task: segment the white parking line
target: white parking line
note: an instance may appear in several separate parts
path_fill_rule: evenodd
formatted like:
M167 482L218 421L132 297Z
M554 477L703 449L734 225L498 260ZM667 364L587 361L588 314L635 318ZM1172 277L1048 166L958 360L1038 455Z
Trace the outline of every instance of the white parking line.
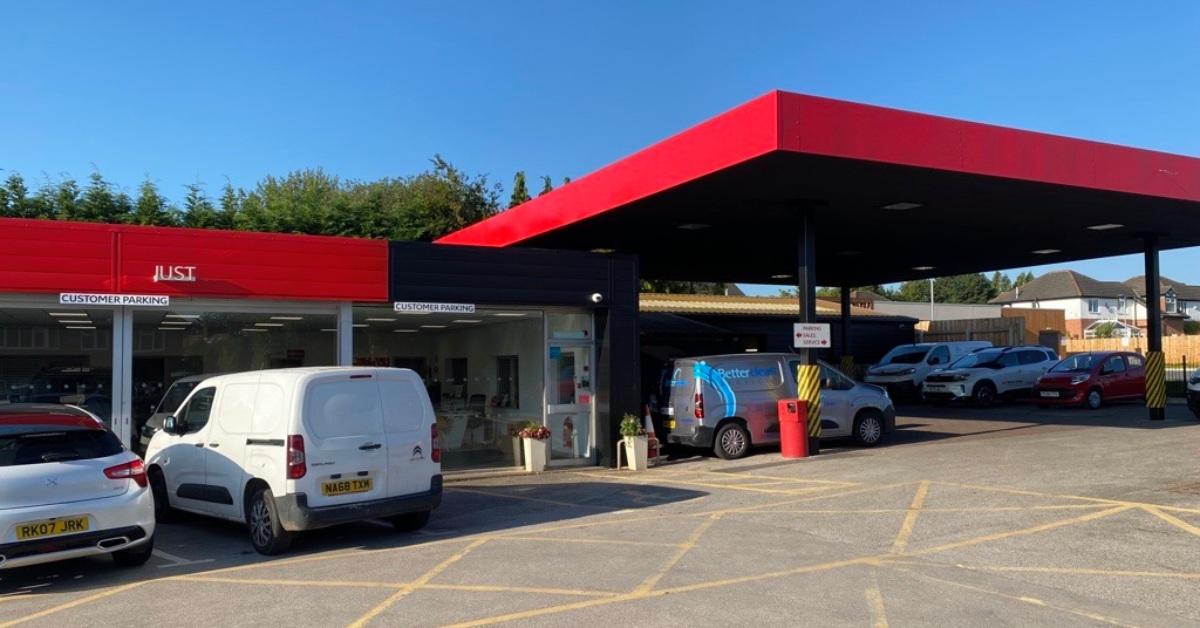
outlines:
M214 562L214 559L189 560L155 548L151 553L156 556L170 562L171 564L158 566L158 568L168 568L207 563Z

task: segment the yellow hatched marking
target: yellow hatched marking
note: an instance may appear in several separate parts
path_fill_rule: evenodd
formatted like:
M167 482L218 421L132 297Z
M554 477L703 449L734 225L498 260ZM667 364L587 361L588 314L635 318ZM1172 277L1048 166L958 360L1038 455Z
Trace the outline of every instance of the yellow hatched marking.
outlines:
M865 596L871 611L873 628L888 628L888 624L883 600L879 585L876 571L872 567L870 578L871 582L869 587L865 591Z
M146 580L116 587L94 594L80 598L12 620L0 623L0 628L6 628L45 617L108 597L134 589L150 581Z
M646 593L652 591L655 585L689 552L694 548L703 534L719 519L720 515L712 515L695 528L691 534L679 547L678 551L653 575L645 579L638 587L634 589L633 593Z
M350 624L350 628L359 628L366 625L373 619L385 610L408 595L417 588L423 586L450 566L463 558L476 548L487 542L488 538L481 538L472 542L462 549L421 575L409 585L397 591L370 610L356 621Z
M1197 527L1172 515L1166 513L1158 508L1145 506L1142 509L1167 522L1185 531L1200 537L1200 528Z
M1200 572L1174 572L1158 571L1114 570L1095 568L1070 568L1047 566L1008 566L986 565L969 565L938 563L923 561L885 560L880 563L886 565L907 565L927 567L937 567L955 570L1008 573L1034 573L1068 575L1102 576L1136 578L1167 579L1200 580Z
M669 547L673 548L680 547L680 544L664 542L638 541L613 539L586 539L555 537L533 536L506 535L495 537L491 540L498 541L510 540L515 541L532 541L540 543L553 542L584 544L611 545L643 546L656 547Z
M901 527L895 538L891 549L892 553L902 553L905 549L913 531L920 512L928 495L929 481L925 480L919 484Z
M1036 533L1060 527L1082 523L1103 518L1130 510L1134 506L1120 506L1073 518L1055 521L1026 528L1004 532L997 533L950 543L914 552L907 552L902 555L911 556L922 556L946 551L972 545Z

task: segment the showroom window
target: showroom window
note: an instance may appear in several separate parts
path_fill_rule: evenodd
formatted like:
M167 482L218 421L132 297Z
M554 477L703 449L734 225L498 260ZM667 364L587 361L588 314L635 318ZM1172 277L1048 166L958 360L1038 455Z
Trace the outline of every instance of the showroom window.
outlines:
M337 365L336 312L305 309L281 304L243 303L212 305L182 303L161 309L139 309L133 311L132 344L132 414L135 438L175 381L192 376L289 367ZM189 387L176 386L175 396L184 395L199 382L191 381ZM162 404L167 411L173 410L182 399L174 399Z
M78 405L101 417L106 423L111 424L113 403L112 342L113 312L107 309L78 310L54 306L46 308L0 308L0 403L57 403Z

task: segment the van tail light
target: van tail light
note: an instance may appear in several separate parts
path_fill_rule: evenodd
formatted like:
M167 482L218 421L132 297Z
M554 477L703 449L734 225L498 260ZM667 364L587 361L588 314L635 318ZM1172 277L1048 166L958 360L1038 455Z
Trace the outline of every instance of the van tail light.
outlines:
M140 487L146 487L148 483L147 475L143 461L139 458L129 462L104 469L104 474L111 479L131 479Z
M302 435L289 435L287 442L287 470L286 477L289 479L299 479L304 477L307 471L304 441Z
M430 460L436 463L441 463L441 454L440 441L437 424L433 423L431 426L431 447Z
M704 419L705 415L704 406L704 396L702 391L697 391L694 395L694 415L696 419Z

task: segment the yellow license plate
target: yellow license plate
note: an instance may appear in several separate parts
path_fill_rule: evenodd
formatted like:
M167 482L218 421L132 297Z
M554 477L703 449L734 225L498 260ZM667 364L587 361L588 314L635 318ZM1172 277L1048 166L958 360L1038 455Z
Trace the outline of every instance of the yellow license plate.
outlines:
M16 526L16 540L26 540L84 532L89 529L89 522L86 516L67 517L21 523Z
M322 494L325 496L333 496L367 492L372 489L372 481L369 477L365 479L355 479L327 481L322 483Z
M675 421L674 419L664 420L664 426L668 429L674 429L675 427Z

